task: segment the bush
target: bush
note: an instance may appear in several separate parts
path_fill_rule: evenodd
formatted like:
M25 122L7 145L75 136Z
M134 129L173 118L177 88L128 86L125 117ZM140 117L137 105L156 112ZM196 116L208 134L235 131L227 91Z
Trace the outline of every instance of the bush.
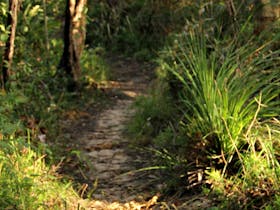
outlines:
M1 187L0 195L0 206L5 209L49 209L62 209L66 208L72 209L77 208L78 195L73 190L70 183L63 184L55 172L55 167L51 168L46 166L44 160L44 155L40 155L40 153L35 151L22 139L14 139L10 140L5 138L0 141L1 152L0 150L0 189Z
M214 40L215 45L209 45L214 42L202 36L203 31L190 31L182 34L176 41L176 50L170 49L164 52L170 56L168 61L162 61L162 68L170 71L181 85L182 88L179 94L184 114L184 120L186 125L185 129L192 135L199 133L205 138L209 140L209 144L215 149L217 153L224 154L227 163L231 162L233 155L248 143L243 139L244 132L255 118L268 119L279 115L279 103L276 99L279 94L279 76L277 66L278 61L277 52L269 52L269 46L265 44L256 49L255 43L252 39L248 41L247 45L239 46L238 40L226 43L218 40Z
M63 182L56 173L57 166L48 166L45 162L45 153L49 151L45 144L40 143L38 133L36 122L33 122L32 116L26 115L24 120L22 114L27 114L25 109L27 105L34 106L34 102L32 103L20 92L13 91L8 94L1 93L0 98L0 159L0 206L4 209L60 209L64 208L71 209L77 209L79 197L72 188L71 183ZM29 128L25 128L25 123Z
M134 105L137 110L134 116L133 120L128 126L128 132L134 136L135 136L137 140L143 141L146 143L151 143L151 139L157 136L160 132L166 128L169 124L176 116L175 106L176 106L168 95L168 90L166 85L158 83L158 87L153 89L156 90L149 96L142 97L138 98Z
M100 47L98 47L94 49L88 49L84 50L84 51L81 58L82 74L82 80L90 85L91 83L108 81L111 77L108 65L104 59L105 50Z
M222 195L222 206L229 208L234 202L240 208L265 205L279 190L278 186L279 166L278 158L279 150L279 123L278 119L280 107L279 98L280 91L279 68L279 51L273 51L273 40L269 40L265 44L252 34L244 43L244 32L248 38L251 30L240 31L238 35L233 38L226 36L218 38L214 36L207 36L209 32L204 31L204 25L197 27L191 27L180 35L176 36L172 46L163 51L159 62L161 66L161 77L166 80L174 91L173 96L174 103L178 104L183 116L179 130L184 130L185 136L184 141L180 141L183 147L188 147L185 151L189 154L191 149L203 154L195 156L196 165L204 165L208 174L206 182L211 185L217 195ZM191 156L182 154L190 161L194 161ZM159 141L166 141L164 137L158 136ZM167 136L172 137L169 131ZM245 29L246 25L240 28ZM205 161L208 157L209 162Z
M95 47L100 45L104 46L110 50L121 52L130 55L134 55L140 59L149 59L154 56L154 52L164 45L165 39L172 31L179 30L185 22L185 18L191 16L192 12L189 7L197 4L187 1L158 1L138 0L134 1L126 0L122 0L118 1L93 1L89 3L89 7L95 9L89 12L89 19L87 39L87 43Z

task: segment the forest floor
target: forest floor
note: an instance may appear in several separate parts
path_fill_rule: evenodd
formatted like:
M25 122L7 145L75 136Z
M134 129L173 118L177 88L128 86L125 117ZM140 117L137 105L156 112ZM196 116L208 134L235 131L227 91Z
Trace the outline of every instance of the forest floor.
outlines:
M140 63L131 59L116 57L112 57L107 60L111 66L112 74L112 80L105 83L99 87L108 97L107 103L86 105L79 110L72 111L65 115L62 122L63 126L62 132L66 139L64 145L65 151L70 153L62 166L62 172L71 175L77 181L84 184L80 187L80 194L85 197L90 197L89 209L112 209L116 210L129 209L203 209L211 205L209 200L203 196L189 196L179 199L175 195L168 199L162 197L161 193L165 187L161 178L162 175L160 170L144 170L153 164L153 154L146 149L133 146L132 141L124 132L127 125L135 110L131 107L137 96L146 94L149 85L153 78L153 65L146 63Z

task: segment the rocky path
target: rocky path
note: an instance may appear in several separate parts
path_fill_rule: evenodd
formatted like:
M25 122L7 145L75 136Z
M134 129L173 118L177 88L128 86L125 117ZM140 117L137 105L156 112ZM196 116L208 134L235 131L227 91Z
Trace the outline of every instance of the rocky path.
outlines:
M111 99L111 104L106 106L98 113L93 109L89 108L81 113L79 119L74 122L68 121L65 131L66 133L84 154L89 170L82 172L85 181L91 186L92 190L91 196L93 200L89 209L149 209L157 203L158 193L162 185L156 182L157 178L151 171L147 170L140 171L138 170L149 166L151 157L147 152L133 148L130 139L124 135L125 126L131 118L134 111L131 106L136 97L145 93L151 80L152 70L151 66L147 64L141 64L133 60L115 58L111 58L108 63L112 63L113 79L100 87Z
M80 183L85 183L83 188L81 188L80 195L86 195L85 190L90 197L90 201L86 209L107 210L128 210L157 209L206 209L209 205L209 200L202 196L188 196L182 199L170 198L168 202L161 201L160 194L164 186L160 181L159 176L159 171L145 170L141 170L152 166L152 154L144 150L140 150L131 146L131 141L124 133L125 127L131 118L134 111L131 106L137 96L145 94L153 76L152 72L153 70L149 64L141 64L133 60L114 57L108 61L112 66L113 79L100 87L110 98L108 104L104 104L103 108L88 107L76 113L77 116L64 121L64 126L63 135L68 136L67 145L68 150L73 152L73 148L81 151L83 161L79 162L69 159L68 165L71 165L69 174L73 174ZM82 170L80 165L86 162L86 166Z

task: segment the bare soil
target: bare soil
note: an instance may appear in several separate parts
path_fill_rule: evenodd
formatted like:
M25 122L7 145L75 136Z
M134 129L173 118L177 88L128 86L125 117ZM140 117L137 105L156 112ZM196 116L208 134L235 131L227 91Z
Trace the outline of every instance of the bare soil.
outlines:
M159 177L161 176L160 171L150 170L140 170L150 166L154 157L146 149L138 149L131 145L132 141L124 132L126 125L131 118L135 110L131 106L137 96L145 94L150 83L153 78L153 65L146 63L140 63L132 59L126 59L118 57L112 57L107 60L111 65L113 75L113 79L99 86L108 97L109 99L106 104L81 108L81 110L76 110L74 118L70 115L63 120L63 135L68 137L67 144L69 153L74 154L74 150L81 151L75 155L80 157L79 163L70 158L65 161L67 170L73 175L76 180L83 184L80 191L81 196L86 194L90 196L90 203L87 209L202 209L209 206L209 200L201 196L195 197L187 197L180 200L172 198L168 201L163 201L160 194L165 186Z

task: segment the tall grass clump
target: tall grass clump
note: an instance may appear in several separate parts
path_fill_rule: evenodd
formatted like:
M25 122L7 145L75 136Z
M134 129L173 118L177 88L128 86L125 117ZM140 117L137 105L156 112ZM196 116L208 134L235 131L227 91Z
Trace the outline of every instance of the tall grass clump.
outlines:
M50 167L45 164L44 159L45 156L36 151L28 144L24 140L19 138L15 139L9 139L3 138L0 141L0 199L0 206L4 209L24 209L29 210L36 209L77 209L79 197L72 188L70 183L63 183L58 177L55 171L56 167Z
M10 92L7 94L2 92L0 95L0 178L0 209L17 209L21 210L54 209L77 209L80 201L78 194L74 191L70 182L63 180L61 176L56 171L59 167L55 165L49 165L45 162L47 154L50 150L46 144L40 143L39 137L35 131L34 125L27 129L21 120L19 115L22 114L27 103L31 104L22 93L16 92ZM49 156L48 158L53 158Z
M206 167L213 168L209 173L208 181L216 189L223 189L225 194L228 188L243 192L260 195L254 190L262 188L276 192L279 172L278 154L279 150L279 123L280 105L279 98L280 90L279 51L271 51L272 41L262 42L253 35L244 41L245 24L237 36L230 38L213 38L200 27L194 28L177 36L172 47L164 51L160 62L161 68L166 74L167 81L177 88L175 88L177 98L180 102L180 107L183 118L181 124L186 134L185 145L193 144L194 151L201 147L201 151L210 161Z
M278 209L280 192L279 185L279 172L280 174L279 156L280 122L276 119L272 119L264 122L253 121L252 123L246 131L246 135L244 141L248 141L248 147L245 151L240 151L240 170L235 175L229 176L224 176L220 170L212 168L208 173L207 182L211 184L214 193L219 196L221 202L220 207L223 209Z
M176 50L171 49L167 52L171 58L171 62L164 62L161 66L170 72L182 86L180 96L185 125L188 133L193 134L198 133L211 142L209 142L223 157L225 164L230 162L235 154L249 142L243 140L244 132L255 117L262 120L273 117L278 116L279 112L279 101L276 100L279 95L279 69L276 67L279 62L277 55L278 52L269 52L269 45L265 44L257 48L252 39L242 46L238 46L238 40L234 40L227 43L216 40L212 41L203 36L203 32L194 30L183 34L176 42Z

